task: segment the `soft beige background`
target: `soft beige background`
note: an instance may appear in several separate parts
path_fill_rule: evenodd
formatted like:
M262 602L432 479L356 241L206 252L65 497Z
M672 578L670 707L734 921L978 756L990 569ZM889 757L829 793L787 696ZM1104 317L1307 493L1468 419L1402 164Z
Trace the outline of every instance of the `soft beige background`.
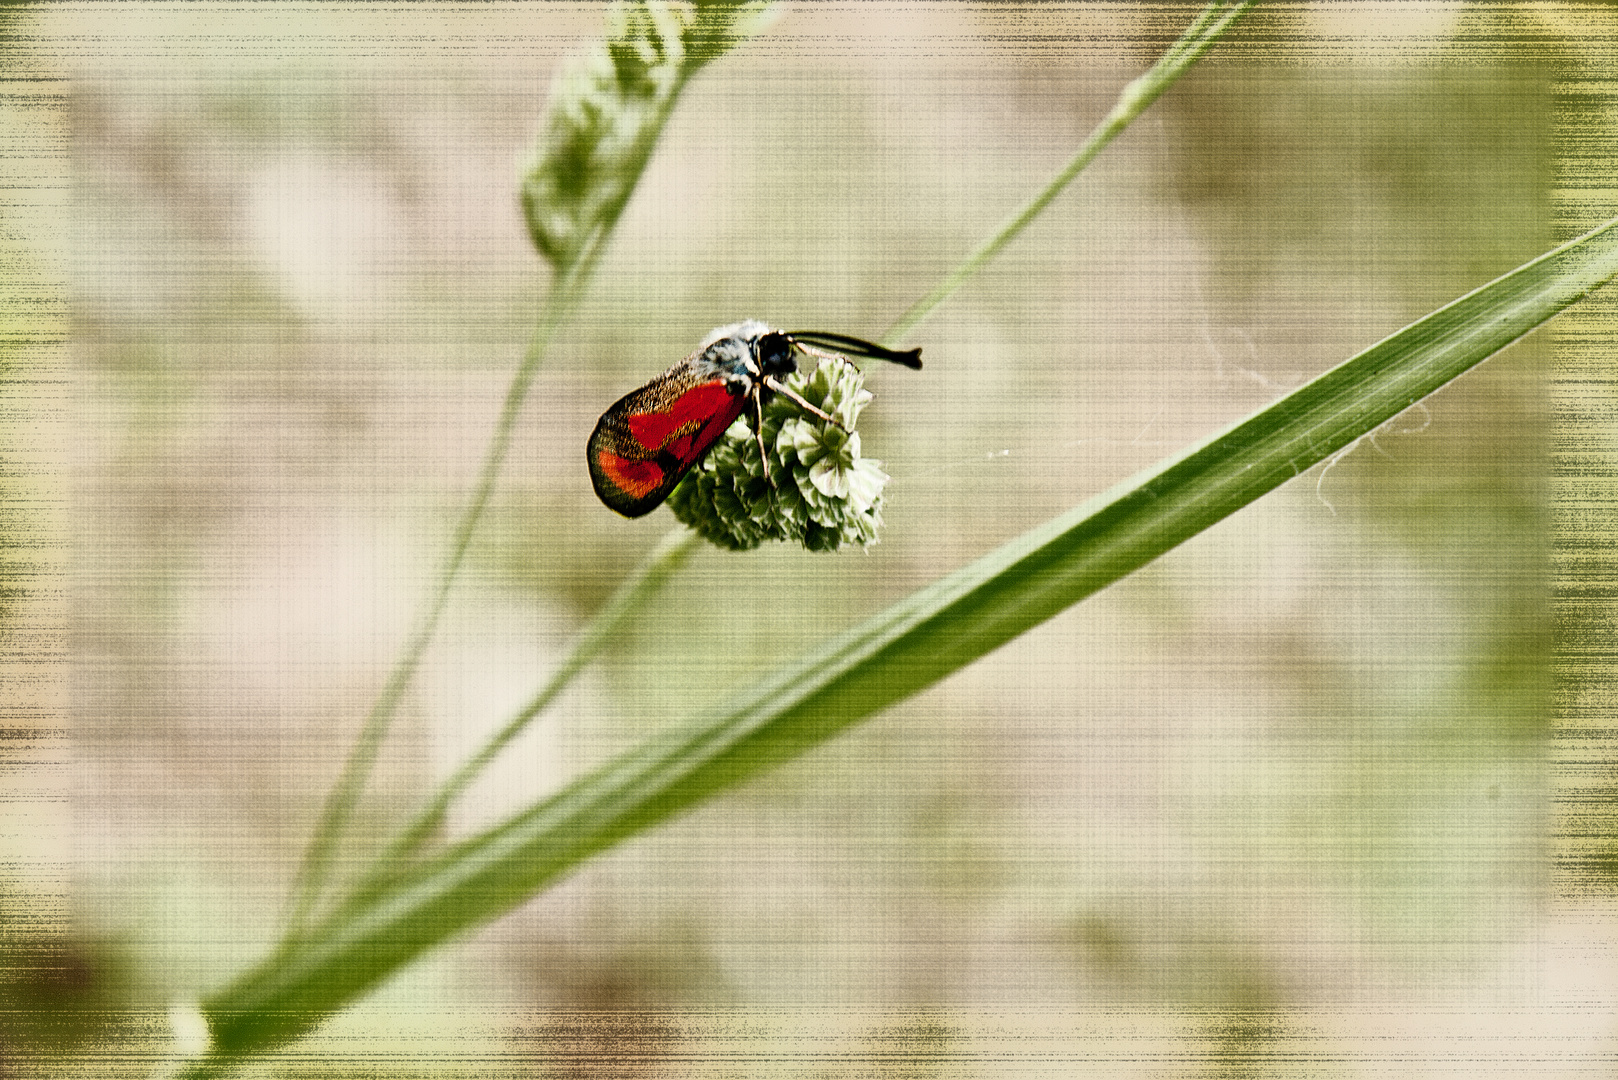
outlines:
M1616 1051L1617 931L1601 878L1558 877L1560 777L1607 744L1556 742L1553 521L1562 506L1546 455L1570 400L1601 422L1610 387L1546 382L1581 361L1552 331L1493 360L1325 470L1318 468L1149 568L806 759L608 855L512 916L441 952L301 1045L276 1075L326 1075L346 1061L397 1075L1228 1075L1599 1075ZM24 518L73 554L65 595L38 592L10 616L71 626L71 652L36 694L46 741L20 752L9 902L92 974L27 1009L77 1019L78 1068L140 1075L174 1048L163 1015L256 960L272 939L289 876L354 731L412 621L474 472L545 283L514 200L557 63L600 30L600 6L59 5L13 17L20 68L66 79L9 114L14 159L40 163L11 244L72 296L71 351L33 350L12 435L63 510ZM1380 4L1295 7L1256 17L1113 146L1005 255L914 333L926 370L872 370L863 441L893 476L884 542L867 553L705 552L479 789L456 828L488 821L1036 523L1179 449L1609 213L1584 135L1605 130L1607 100L1570 95L1606 70L1616 20L1595 8ZM549 354L465 585L399 725L365 821L379 829L530 694L575 631L672 519L619 520L591 495L580 448L603 407L738 317L874 336L1045 180L1192 10L1152 5L799 4L690 86L585 302ZM55 148L71 155L71 199L48 183Z

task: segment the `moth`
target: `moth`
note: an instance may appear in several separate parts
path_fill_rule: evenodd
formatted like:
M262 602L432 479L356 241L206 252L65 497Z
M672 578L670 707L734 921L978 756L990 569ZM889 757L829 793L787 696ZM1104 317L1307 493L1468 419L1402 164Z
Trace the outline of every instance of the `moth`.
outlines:
M780 379L797 371L797 353L828 359L854 356L884 360L920 370L920 347L900 352L847 335L815 331L780 332L757 320L749 320L713 329L692 354L643 386L619 399L600 417L587 444L587 461L595 491L606 506L631 519L650 513L665 500L684 475L697 465L735 420L750 409L762 451L763 404L779 393L813 415L842 427L838 421L787 387Z

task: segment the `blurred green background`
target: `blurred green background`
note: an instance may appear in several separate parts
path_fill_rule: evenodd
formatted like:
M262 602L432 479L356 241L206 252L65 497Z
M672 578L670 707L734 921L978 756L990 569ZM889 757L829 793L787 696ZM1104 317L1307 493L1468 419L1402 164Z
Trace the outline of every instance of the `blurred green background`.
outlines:
M474 1060L515 1075L716 1075L739 1052L752 1075L1012 1075L1035 1050L1104 1074L1303 1075L1279 1052L1397 1040L1446 1060L1444 1037L1499 1036L1506 1013L1559 1032L1562 1000L1618 1001L1618 973L1561 959L1618 934L1599 906L1570 910L1554 891L1547 334L1500 356L1361 444L1136 575L830 746L621 849L337 1019L275 1074L454 1075ZM57 5L12 15L7 44L24 68L66 76L57 107L10 119L14 144L66 145L74 186L17 252L58 271L73 304L71 355L18 353L19 370L72 379L71 402L47 432L14 418L12 444L44 446L67 511L16 519L72 552L66 596L43 608L72 629L58 700L73 758L17 757L40 786L7 888L5 1060L139 1075L173 1049L164 1011L219 984L267 949L318 807L427 590L536 314L546 278L526 239L514 194L558 63L601 30L601 6ZM1562 87L1618 25L1605 10L1302 5L1254 15L1102 157L1027 234L916 332L926 370L871 370L863 444L891 475L884 542L867 553L704 552L476 792L457 830L494 819L1016 534L1241 417L1377 339L1576 232L1560 191L1568 126L1600 126L1599 102L1569 121ZM799 5L687 90L583 305L551 349L448 624L397 727L361 825L382 832L536 687L570 638L673 519L620 520L592 496L581 447L605 405L686 354L711 327L743 318L875 337L1062 164L1123 85L1185 26L1191 6L897 4ZM1352 1051L1313 1075L1357 1075Z

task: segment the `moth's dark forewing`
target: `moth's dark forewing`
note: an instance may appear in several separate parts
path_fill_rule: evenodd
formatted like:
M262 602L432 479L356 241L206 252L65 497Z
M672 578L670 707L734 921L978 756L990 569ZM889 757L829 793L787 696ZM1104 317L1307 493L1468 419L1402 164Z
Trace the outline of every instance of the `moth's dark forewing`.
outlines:
M587 444L587 459L593 485L603 504L630 518L646 515L662 503L687 472L696 465L746 406L748 398L742 388L699 367L692 356L614 404L599 420Z

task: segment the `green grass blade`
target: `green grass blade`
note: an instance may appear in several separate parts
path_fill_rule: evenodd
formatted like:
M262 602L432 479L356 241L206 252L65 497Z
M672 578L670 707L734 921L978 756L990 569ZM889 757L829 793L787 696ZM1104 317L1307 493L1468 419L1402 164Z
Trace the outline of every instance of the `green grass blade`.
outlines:
M752 778L937 681L1146 563L1358 439L1542 323L1618 273L1617 219L1429 315L1186 453L1058 517L910 597L765 680L714 716L651 740L500 826L453 847L372 896L345 908L205 1003L217 1064L296 1036L443 940L502 914L592 855L728 787Z

